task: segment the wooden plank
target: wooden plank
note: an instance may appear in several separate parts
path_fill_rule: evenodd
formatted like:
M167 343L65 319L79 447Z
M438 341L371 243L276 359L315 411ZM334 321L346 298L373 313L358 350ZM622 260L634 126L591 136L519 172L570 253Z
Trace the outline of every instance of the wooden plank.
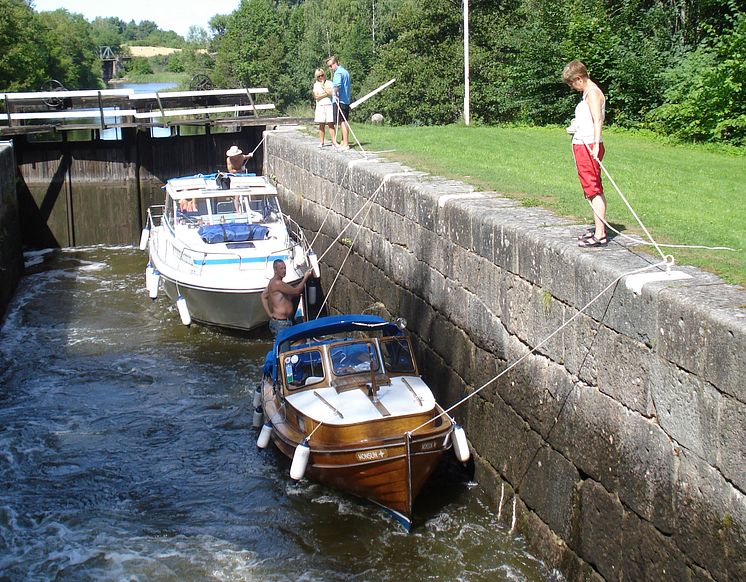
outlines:
M95 118L101 118L101 110L97 109L95 110L73 110L42 112L33 112L9 113L11 120L55 119ZM104 118L121 117L127 117L135 115L137 111L133 109L122 110L104 109L103 114ZM0 116L0 121L7 120L8 114Z
M274 104L262 104L254 106L228 106L208 107L188 109L169 109L162 111L134 113L135 119L150 119L162 117L168 117L184 115L195 115L215 113L224 113L246 111L252 111L255 109L270 110L275 108Z
M101 97L128 97L134 94L134 89L112 89L108 90L83 90L61 91L31 92L5 93L0 93L0 100L13 100L11 101L30 100L61 99L74 98L95 98L101 95Z
M200 91L189 91L141 93L130 95L129 99L133 101L142 100L156 100L159 96L161 99L168 98L198 97L213 96L221 96L244 95L248 92L252 94L266 94L270 91L266 88L250 88L246 89L227 89L223 90L219 89Z

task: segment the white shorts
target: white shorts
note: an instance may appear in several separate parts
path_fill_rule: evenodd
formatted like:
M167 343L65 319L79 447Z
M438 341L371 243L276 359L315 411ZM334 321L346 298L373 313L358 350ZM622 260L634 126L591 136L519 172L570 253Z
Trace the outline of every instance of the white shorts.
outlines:
M330 101L328 104L317 104L316 107L314 121L318 123L333 123L333 118L332 105Z

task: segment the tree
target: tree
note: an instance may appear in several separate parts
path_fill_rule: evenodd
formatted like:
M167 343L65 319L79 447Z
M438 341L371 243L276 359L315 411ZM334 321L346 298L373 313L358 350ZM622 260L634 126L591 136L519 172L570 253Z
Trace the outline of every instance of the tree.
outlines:
M49 57L49 49L46 43L46 29L27 1L20 0L0 0L0 89L10 92L37 90L49 77L47 70L47 64Z
M88 89L103 88L101 64L99 57L98 46L94 43L91 33L91 26L82 15L69 13L66 9L59 9L52 12L43 12L38 16L48 29L46 36L50 54L47 70L47 75L51 78L58 80L69 89Z
M659 131L687 140L728 142L738 145L746 145L746 61L743 57L746 53L746 13L741 12L727 19L729 24L726 30L720 32L708 26L708 35L695 50L688 53L667 75L668 87L665 93L665 103L653 111L649 117L653 127Z

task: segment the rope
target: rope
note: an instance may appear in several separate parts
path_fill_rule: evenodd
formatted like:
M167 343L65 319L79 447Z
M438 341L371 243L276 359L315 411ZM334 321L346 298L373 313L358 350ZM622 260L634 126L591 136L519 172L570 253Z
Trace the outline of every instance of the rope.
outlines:
M318 312L316 320L322 312L325 305L330 295L333 288L342 272L342 269L352 251L353 246L356 241L369 214L373 207L371 203L374 196L371 196L361 208L355 216L359 214L366 205L368 205L368 209L359 226L354 238L350 244L343 260L331 285L327 291L323 302ZM374 194L375 195L381 188L385 182L385 177L381 184ZM355 217L353 217L347 226L351 224ZM325 253L331 248L331 244Z
M310 441L311 438L316 431L324 424L323 421L319 421L319 423L307 437L305 437L305 440Z
M337 122L335 127L339 127L339 116L341 116L344 122L347 126L348 130L352 135L355 141L363 154L363 155L367 157L367 153L358 139L344 115L339 106L339 101L337 101ZM335 143L336 141L336 135L335 137Z
M730 247L712 247L701 245L688 245L660 244L655 241L618 186L600 159L594 157L599 166L645 233L652 242L648 242L624 234L614 228L607 222L605 218L599 216L594 209L590 200L587 201L594 215L603 222L605 226L619 236L628 240L636 244L653 245L664 260L665 258L661 248L682 248L713 250L735 251L738 250ZM584 143L589 152L591 152L589 145Z
M266 134L263 133L263 136L261 140L257 146L252 150L251 154L252 158L254 154L262 144L265 140Z
M609 284L583 307L558 328L547 336L539 343L501 372L470 394L466 396L447 409L423 423L411 431L413 433L442 416L457 408L507 373L528 357L533 354L553 337L588 309L597 300L624 277L660 267L665 266L668 268L673 262L673 258L669 255L663 261L624 273L620 275Z

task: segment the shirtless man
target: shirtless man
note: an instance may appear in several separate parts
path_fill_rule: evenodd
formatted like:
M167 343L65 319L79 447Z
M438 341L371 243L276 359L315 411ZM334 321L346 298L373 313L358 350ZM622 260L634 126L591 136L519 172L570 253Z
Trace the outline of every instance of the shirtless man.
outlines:
M242 150L237 147L238 146L233 145L226 152L226 164L228 173L242 173L246 171L244 167L247 161L253 157L253 154L243 154Z
M309 269L304 275L300 283L294 287L282 281L286 274L286 263L279 259L273 262L274 275L261 296L262 303L266 312L270 319L269 324L270 329L275 336L282 330L290 327L294 324L292 298L299 296L302 292L308 280L313 275L313 270Z

